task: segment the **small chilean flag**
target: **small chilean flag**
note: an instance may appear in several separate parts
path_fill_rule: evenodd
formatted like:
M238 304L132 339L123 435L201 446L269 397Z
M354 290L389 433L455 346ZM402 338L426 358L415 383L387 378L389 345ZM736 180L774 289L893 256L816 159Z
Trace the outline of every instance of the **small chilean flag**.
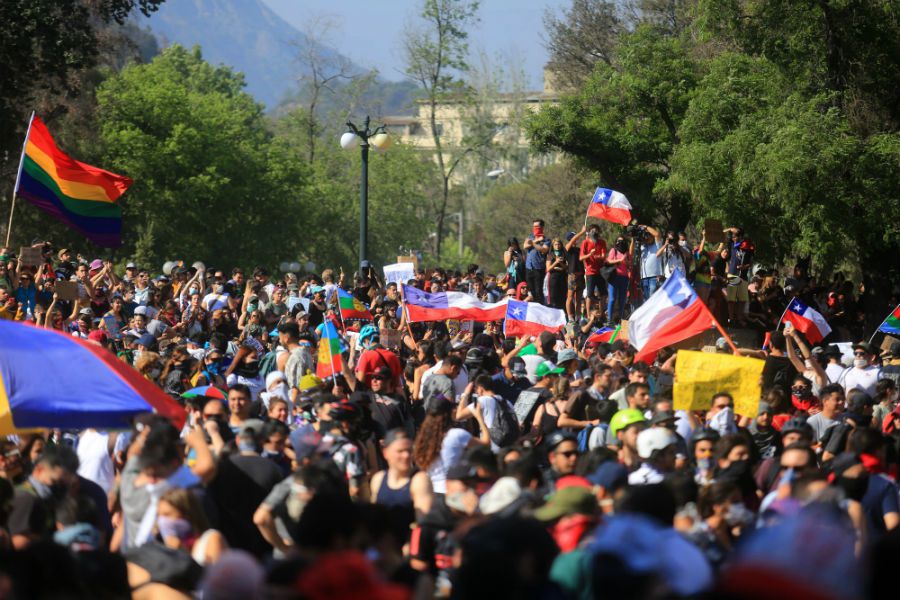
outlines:
M818 312L796 299L793 299L787 308L782 318L782 322L791 322L797 330L801 331L806 337L810 343L815 344L823 340L832 330L823 316Z
M504 332L506 336L513 336L538 335L544 331L559 331L566 323L565 311L547 307L538 303L509 300L506 309L506 317L504 325Z
M621 193L605 188L598 187L594 194L588 209L587 215L612 222L627 225L631 219L631 206L626 196Z
M615 329L606 327L595 330L585 341L585 347L602 343L611 343L616 340L619 336L621 325L617 325Z

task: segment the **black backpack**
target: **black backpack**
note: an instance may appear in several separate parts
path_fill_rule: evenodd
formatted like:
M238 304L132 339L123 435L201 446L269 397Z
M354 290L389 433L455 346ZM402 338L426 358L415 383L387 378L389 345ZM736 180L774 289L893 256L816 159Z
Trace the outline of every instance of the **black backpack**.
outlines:
M494 396L496 408L496 413L493 425L489 429L490 440L499 447L505 447L514 444L520 436L520 431L518 421L514 412L508 401L498 396Z

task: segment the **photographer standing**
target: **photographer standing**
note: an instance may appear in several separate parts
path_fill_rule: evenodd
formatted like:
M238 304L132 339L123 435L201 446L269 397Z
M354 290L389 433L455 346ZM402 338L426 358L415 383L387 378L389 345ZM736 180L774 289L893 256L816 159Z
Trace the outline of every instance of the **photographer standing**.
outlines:
M670 231L666 234L665 242L657 252L657 257L662 259L663 267L663 274L665 278L670 277L676 270L687 276L686 265L689 259L688 251L686 247L686 241L684 247L680 245L679 239L674 232Z
M658 230L650 226L640 226L640 240L642 244L640 250L640 282L643 299L641 303L648 300L659 286L663 277L662 262L659 258L660 251L662 247L662 235ZM636 303L637 307L640 303Z

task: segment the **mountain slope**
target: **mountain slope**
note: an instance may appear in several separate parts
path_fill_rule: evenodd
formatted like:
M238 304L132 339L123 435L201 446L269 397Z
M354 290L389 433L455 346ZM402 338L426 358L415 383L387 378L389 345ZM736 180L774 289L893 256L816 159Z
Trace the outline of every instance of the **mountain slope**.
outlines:
M205 59L214 64L225 64L245 74L248 92L271 109L297 87L297 74L300 68L295 59L291 42L302 38L303 34L279 17L260 0L167 0L149 19L141 16L136 20L140 26L149 27L158 38L162 47L175 43L190 47L200 45ZM322 47L321 52L326 55L336 53L333 49Z

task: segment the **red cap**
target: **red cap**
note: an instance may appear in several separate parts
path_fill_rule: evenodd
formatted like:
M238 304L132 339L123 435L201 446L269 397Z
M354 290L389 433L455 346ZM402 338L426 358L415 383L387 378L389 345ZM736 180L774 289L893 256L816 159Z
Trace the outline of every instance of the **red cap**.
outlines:
M94 341L104 344L108 341L108 336L106 332L102 330L93 330L88 334L88 339Z

